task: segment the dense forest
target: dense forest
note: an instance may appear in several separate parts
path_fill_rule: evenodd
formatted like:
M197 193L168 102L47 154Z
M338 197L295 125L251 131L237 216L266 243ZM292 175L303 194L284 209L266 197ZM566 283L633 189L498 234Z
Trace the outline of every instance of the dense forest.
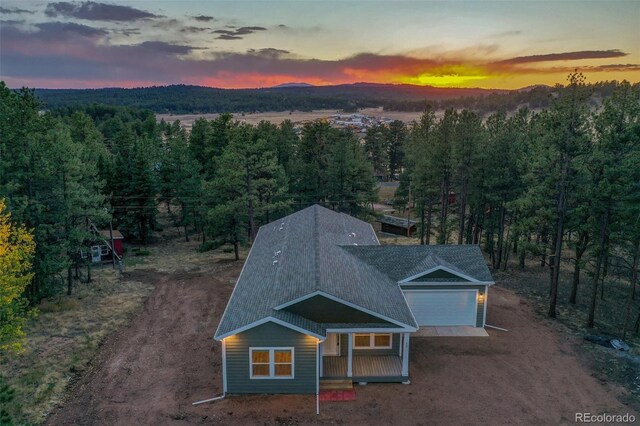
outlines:
M347 130L334 129L324 121L306 123L299 135L288 120L278 126L264 121L254 126L237 122L227 113L213 120L197 119L189 134L178 123L157 122L152 111L119 106L93 105L59 108L45 113L35 92L25 89L14 91L0 84L0 197L7 206L0 204L0 249L14 254L10 263L2 264L2 292L0 314L4 324L0 338L1 347L15 346L30 306L45 297L62 292L73 293L77 269L91 266L79 253L93 242L89 224L108 228L110 220L131 242L150 243L158 230L157 209L163 204L186 238L199 239L201 251L230 243L238 260L238 246L252 241L260 225L314 203L363 218L373 218L373 202L377 201L375 173L401 180L394 202L399 209L410 209L418 221L421 244L480 244L487 253L494 269L502 269L527 262L538 262L549 271L549 317L555 317L560 263L571 262L575 270L571 303L575 303L578 286L591 286L587 328L596 325L598 300L604 278L615 271L629 283L622 334L640 329L640 305L637 290L640 249L640 86L627 83L586 85L582 76L575 73L567 86L549 89L548 107L536 113L525 107L507 116L505 107L487 116L473 110L448 109L440 119L428 108L414 126L398 121L371 128L362 142ZM601 97L601 108L591 108L595 92ZM587 271L588 283L581 282L582 270Z
M435 109L467 109L483 114L498 110L512 111L522 107L533 109L549 107L554 89L547 86L536 86L513 91L478 89L437 88L426 86L370 84L356 84L332 86L287 87L256 89L222 89L181 85L128 89L121 88L36 90L37 95L47 109L86 107L92 104L100 104L148 109L158 113L172 113L176 114L193 113L254 112L330 109L353 111L359 108L378 107L393 111L423 111L428 107ZM616 86L614 81L590 85L591 103L598 105L604 97L608 97Z

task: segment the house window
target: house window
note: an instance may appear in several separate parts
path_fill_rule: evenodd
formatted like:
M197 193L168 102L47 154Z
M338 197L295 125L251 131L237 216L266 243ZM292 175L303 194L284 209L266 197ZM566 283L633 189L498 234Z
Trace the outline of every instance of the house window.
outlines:
M392 333L377 334L379 333L357 333L353 335L353 343L355 349L388 349L392 348Z
M289 379L294 377L294 348L285 348L274 347L270 348L250 348L250 379Z

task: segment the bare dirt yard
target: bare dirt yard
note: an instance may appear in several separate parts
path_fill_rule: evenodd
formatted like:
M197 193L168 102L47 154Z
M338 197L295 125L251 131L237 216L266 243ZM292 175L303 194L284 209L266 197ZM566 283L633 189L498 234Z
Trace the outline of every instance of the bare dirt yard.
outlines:
M99 354L83 376L73 387L66 401L46 420L51 425L212 424L456 424L573 424L575 412L639 414L623 403L625 390L593 377L587 360L577 355L581 340L562 333L534 313L531 306L510 291L496 286L489 294L488 323L509 329L505 332L489 329L489 338L412 338L411 343L411 385L373 384L356 387L357 401L351 402L321 403L321 415L315 415L315 396L230 396L223 400L193 407L192 402L220 395L222 389L220 346L212 337L242 264L216 258L214 271L135 269L128 278L143 282L153 282L155 287L141 311L129 324L107 338Z

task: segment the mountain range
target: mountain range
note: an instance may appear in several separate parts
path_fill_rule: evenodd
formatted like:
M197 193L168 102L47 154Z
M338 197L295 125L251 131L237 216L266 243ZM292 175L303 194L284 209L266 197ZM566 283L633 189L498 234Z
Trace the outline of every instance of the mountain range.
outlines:
M226 89L187 85L175 85L132 88L70 89L35 89L45 109L101 104L149 109L161 113L203 113L280 111L326 109L339 109L352 111L359 108L378 107L393 110L422 111L429 105L434 108L451 107L471 107L485 99L513 97L512 105L517 105L531 97L546 98L550 88L546 86L534 86L513 91L496 89L468 88L449 88L400 84L359 83L327 86L316 86L302 82L291 82L268 88L242 89Z

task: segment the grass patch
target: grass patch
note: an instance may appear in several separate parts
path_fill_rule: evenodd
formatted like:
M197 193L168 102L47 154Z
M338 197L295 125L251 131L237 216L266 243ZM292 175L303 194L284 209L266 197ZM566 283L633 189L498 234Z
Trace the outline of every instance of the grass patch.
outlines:
M38 307L38 311L42 314L60 312L77 309L81 306L77 298L66 298L64 299L60 299L56 301L46 300L41 303Z
M13 392L13 400L5 402L3 407L12 418L15 424L38 424L43 422L50 411L64 400L64 396L69 384L75 377L86 369L89 362L95 356L100 344L108 334L127 322L131 316L141 305L153 288L153 284L120 280L115 270L106 268L93 271L93 282L88 284L77 284L72 297L58 297L43 301L38 307L39 313L26 327L27 337L22 354L0 354L0 365L6 384Z
M222 244L221 242L213 240L210 240L203 243L198 246L197 250L202 253L214 250L219 248Z
M377 188L378 192L378 199L380 203L384 203L387 200L391 200L395 197L395 193L398 187L385 185L387 183L383 183Z
M143 256L129 256L125 258L124 257L125 270L129 268L130 268L145 264L147 263L147 259Z

